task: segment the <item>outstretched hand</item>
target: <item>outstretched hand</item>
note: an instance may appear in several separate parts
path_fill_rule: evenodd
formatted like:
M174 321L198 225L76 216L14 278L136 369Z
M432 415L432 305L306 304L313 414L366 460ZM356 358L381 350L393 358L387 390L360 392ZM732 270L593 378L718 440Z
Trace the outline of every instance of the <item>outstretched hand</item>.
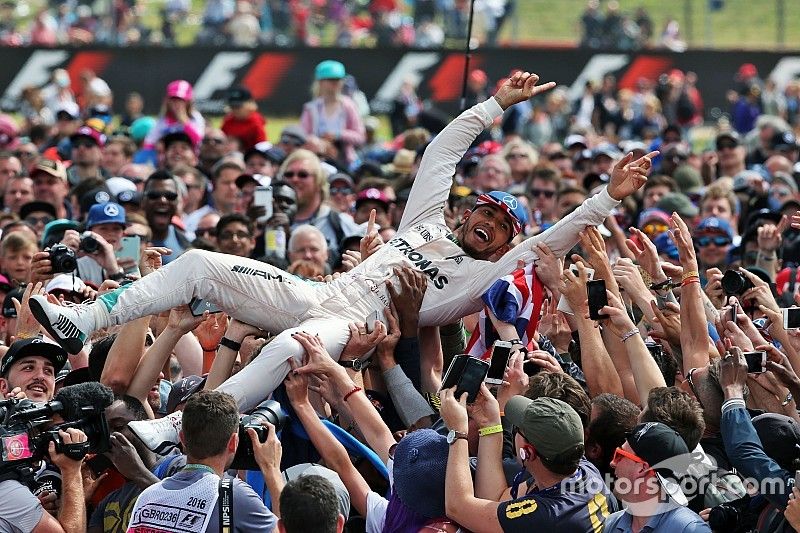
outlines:
M634 161L632 151L626 155L616 164L612 170L607 191L610 196L616 200L620 201L629 196L642 187L647 180L647 176L652 166L652 158L656 157L659 153L658 151L653 151Z
M494 97L497 102L504 110L511 106L529 99L537 95L547 91L556 86L555 82L549 82L539 86L535 84L539 81L539 75L520 71L514 74L503 83L497 91Z

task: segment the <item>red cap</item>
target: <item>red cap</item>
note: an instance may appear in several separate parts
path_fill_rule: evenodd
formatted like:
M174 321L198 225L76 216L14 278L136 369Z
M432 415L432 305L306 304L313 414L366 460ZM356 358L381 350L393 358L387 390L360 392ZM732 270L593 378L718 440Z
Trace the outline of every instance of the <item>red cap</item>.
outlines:
M191 101L193 98L193 90L192 86L188 81L182 80L176 80L168 84L166 91L167 97L175 97L187 101Z
M746 63L741 65L738 71L739 76L746 78L757 76L758 72L754 64L750 63Z

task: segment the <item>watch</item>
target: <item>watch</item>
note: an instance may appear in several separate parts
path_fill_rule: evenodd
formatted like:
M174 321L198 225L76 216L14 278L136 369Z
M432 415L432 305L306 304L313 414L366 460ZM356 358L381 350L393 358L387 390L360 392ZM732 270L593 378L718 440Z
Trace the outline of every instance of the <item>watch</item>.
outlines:
M459 432L454 430L450 430L447 435L446 441L450 446L458 440L461 439L467 440L468 438L466 433Z
M372 359L371 357L364 359L358 359L342 361L338 361L338 364L346 368L351 368L354 372L359 372L366 369L371 365Z

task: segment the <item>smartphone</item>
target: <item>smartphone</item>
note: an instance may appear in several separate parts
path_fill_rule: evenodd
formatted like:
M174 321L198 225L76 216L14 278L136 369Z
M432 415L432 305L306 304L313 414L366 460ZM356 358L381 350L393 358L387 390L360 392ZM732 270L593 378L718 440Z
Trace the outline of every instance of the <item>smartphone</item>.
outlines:
M795 484L793 485L799 489L800 489L800 470L796 470L795 475L794 482Z
M737 322L737 317L739 310L739 305L737 301L733 301L731 305L731 308L729 320L733 322L735 325Z
M378 310L374 310L368 315L365 320L365 329L366 333L372 333L374 330L374 326L375 322L379 320Z
M498 340L494 343L489 367L485 381L488 385L498 385L502 384L506 368L511 354L512 346L511 342Z
M589 311L589 315L592 320L600 320L608 318L608 316L600 313L600 310L604 307L608 305L606 286L604 280L600 279L596 280L590 281L587 284L587 294Z
M561 297L557 306L557 310L574 316L574 313L566 298ZM594 269L589 268L585 268L587 275L587 280L589 281L593 280L593 277L595 273ZM579 276L578 268L576 264L571 264L568 270L576 276Z
M460 398L463 393L467 392L467 403L474 403L481 385L485 379L489 369L489 363L474 357L468 357L456 389L456 398Z
M133 260L133 267L128 267L125 271L126 274L133 273L138 273L138 264L140 256L140 252L141 238L138 236L123 236L121 239L121 248L115 252L117 259L129 259Z
M193 298L189 304L192 315L196 317L203 315L204 312L207 311L212 314L222 312L222 309L212 302L203 299L197 298Z
M748 373L762 373L766 371L767 355L765 351L755 351L753 352L746 352L743 354L747 363Z
M273 216L273 194L271 186L257 186L254 191L253 204L255 206L263 206L265 209L265 214L261 216L257 219L257 222L265 222Z
M543 368L530 359L526 359L523 364L523 372L530 377L537 375Z
M800 328L800 307L794 307L792 308L785 308L781 309L783 316L783 325L784 329L796 329Z
M460 354L455 356L454 356L444 376L440 390L451 388L457 385L466 364L470 356L466 354Z
M663 357L663 348L660 344L653 342L646 342L645 344L648 350L656 361L660 361Z

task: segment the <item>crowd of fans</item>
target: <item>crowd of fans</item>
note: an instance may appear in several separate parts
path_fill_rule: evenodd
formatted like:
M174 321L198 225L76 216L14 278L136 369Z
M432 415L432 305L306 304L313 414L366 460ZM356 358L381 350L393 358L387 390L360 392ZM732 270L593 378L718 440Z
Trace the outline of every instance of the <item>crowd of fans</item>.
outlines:
M417 0L409 6L397 0L354 1L350 0L211 0L194 6L187 0L172 0L157 4L134 0L120 0L94 3L74 0L60 2L49 2L32 13L29 4L6 1L0 3L0 43L6 46L46 46L98 44L112 46L151 45L172 46L193 44L179 34L184 32L195 44L221 46L253 47L260 45L293 46L413 46L425 48L441 47L447 39L465 39L470 2L452 1ZM497 0L477 4L475 11L475 35L488 44L495 44L499 33L515 6L514 0Z
M440 131L406 92L397 104L394 139L378 139L374 122L347 93L345 65L325 60L315 69L314 98L303 107L301 120L270 141L250 92L236 87L219 129L194 108L192 84L182 79L168 84L160 117L141 117L141 100L130 94L122 116L112 117L111 88L88 71L76 100L63 71L26 101L23 124L0 116L0 290L2 294L0 392L4 397L48 402L60 388L98 381L115 395L104 411L111 432L109 452L80 459L52 448L31 479L0 478L0 531L223 531L231 518L236 531L591 531L788 531L800 525L795 473L800 467L799 336L782 315L800 293L800 198L795 107L790 93L778 99L746 64L731 89L732 121L704 150L686 141L704 117L693 75L677 72L625 94L610 77L573 103L562 90L519 71L492 89L481 71L470 75L471 108ZM482 385L469 403L452 388L440 388L452 360L489 358L496 340L510 342L512 352L500 386ZM592 280L604 280L606 305L592 310L586 293ZM251 468L230 469L238 448L252 448ZM65 445L79 445L87 437L74 427L60 433ZM240 414L260 404L257 422L240 431ZM178 424L180 432L168 448L155 435ZM204 296L199 311L189 297Z

